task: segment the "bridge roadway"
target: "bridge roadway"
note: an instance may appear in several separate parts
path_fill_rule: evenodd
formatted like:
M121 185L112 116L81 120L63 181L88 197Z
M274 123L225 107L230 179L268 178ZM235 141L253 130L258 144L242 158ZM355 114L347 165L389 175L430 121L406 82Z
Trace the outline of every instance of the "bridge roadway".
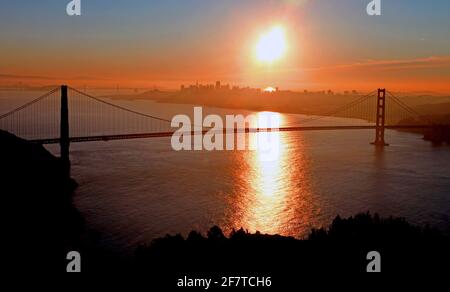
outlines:
M307 126L293 127L267 128L247 128L243 129L235 128L234 131L235 134L240 133L274 132L310 131L344 130L373 130L377 127L374 125L363 125L359 126L313 126L305 127ZM106 135L79 137L71 137L69 142L87 142L100 141L121 140L145 138L169 137L173 135L175 131L169 132L142 133L132 134ZM404 130L409 129L423 129L432 128L432 125L393 125L383 127L386 129ZM47 139L42 139L30 140L30 142L41 144L55 144L60 143L60 138L51 138ZM192 131L190 135L198 135L199 133ZM203 130L201 133L206 134L210 130ZM218 130L216 134L222 134L223 130ZM189 131L182 134L185 135L189 135Z

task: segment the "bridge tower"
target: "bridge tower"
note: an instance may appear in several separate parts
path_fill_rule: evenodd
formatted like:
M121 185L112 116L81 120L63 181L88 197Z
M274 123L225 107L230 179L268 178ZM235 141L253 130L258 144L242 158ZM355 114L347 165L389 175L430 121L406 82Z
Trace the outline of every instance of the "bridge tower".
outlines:
M63 163L65 169L68 174L70 173L70 164L71 166L69 155L70 142L69 131L69 122L68 99L68 89L67 85L61 85L61 100L60 123L60 156Z
M389 144L385 143L385 121L386 99L386 90L384 89L378 89L377 102L376 124L375 134L375 140L372 144L378 147L388 146Z

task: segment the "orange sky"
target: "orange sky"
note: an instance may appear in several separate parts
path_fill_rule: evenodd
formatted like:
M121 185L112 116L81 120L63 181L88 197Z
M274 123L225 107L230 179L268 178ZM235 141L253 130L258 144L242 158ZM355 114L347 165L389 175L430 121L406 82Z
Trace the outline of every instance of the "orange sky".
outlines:
M105 12L104 7L92 5L84 16L77 18L65 16L55 7L54 13L59 13L50 22L43 15L54 11L51 4L41 11L36 7L9 7L9 13L18 17L5 15L0 30L3 45L0 49L0 85L32 84L39 85L67 83L73 86L146 87L178 88L182 84L199 82L212 83L218 80L236 85L258 87L277 86L283 89L338 90L369 90L385 86L392 90L450 92L450 32L442 25L449 24L448 17L438 11L428 17L424 7L413 7L394 18L395 6L385 8L387 12L380 18L368 17L363 10L346 0L339 4L321 1L280 1L276 2L238 1L233 0L213 3L194 1L189 4L149 4L144 1L136 6L114 6ZM284 27L288 47L285 56L270 65L255 61L255 47L261 34L271 29L275 24ZM419 9L424 14L421 19L414 18ZM193 2L201 4L201 11L192 6Z

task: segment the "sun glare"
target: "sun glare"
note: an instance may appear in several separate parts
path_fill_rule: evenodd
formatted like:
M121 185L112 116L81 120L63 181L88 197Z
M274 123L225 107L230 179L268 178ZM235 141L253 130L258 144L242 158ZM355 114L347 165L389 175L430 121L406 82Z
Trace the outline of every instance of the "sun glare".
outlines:
M271 63L281 58L284 54L286 50L286 46L285 33L282 27L276 26L266 33L261 36L256 46L256 56L259 61L267 63Z
M270 93L275 92L278 90L276 88L272 87L268 86L270 87L266 87L264 90L264 92L269 92Z

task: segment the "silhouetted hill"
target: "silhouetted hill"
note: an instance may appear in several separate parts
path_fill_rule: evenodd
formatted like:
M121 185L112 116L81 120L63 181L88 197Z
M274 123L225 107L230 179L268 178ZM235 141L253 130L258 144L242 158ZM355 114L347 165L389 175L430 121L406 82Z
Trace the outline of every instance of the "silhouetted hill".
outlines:
M2 237L9 247L10 254L13 258L8 269L18 268L22 271L31 271L35 269L41 271L52 270L65 271L65 259L67 251L78 235L83 221L78 211L72 206L71 195L77 184L66 173L60 160L47 151L44 147L26 141L6 132L0 130L0 169L3 221L5 226Z
M410 124L419 124L425 122L433 126L432 128L422 129L403 129L402 131L422 134L424 140L432 142L435 145L439 145L445 143L450 144L450 114L443 115L430 115L422 116L417 119L410 118L402 120L398 123L407 125Z
M417 112L421 113L423 115L430 115L434 116L439 120L449 121L448 117L450 114L450 102L443 102L445 103L426 104L420 105L416 107Z
M256 233L252 234L243 230L233 231L228 237L224 235L219 227L215 226L204 236L193 230L185 240L181 235L169 236L153 240L150 245L140 246L136 253L138 271L168 271L177 272L188 271L259 272L290 273L294 272L298 275L316 273L320 274L327 273L365 272L367 263L366 256L369 251L380 251L382 262L382 272L448 272L447 264L450 259L448 249L449 239L435 230L426 227L422 228L411 225L401 218L383 218L367 213L344 219L337 217L328 229L313 229L307 239L301 240L289 237Z
M162 101L166 99L173 97L176 93L168 91L162 91L158 89L154 89L149 91L148 91L138 94L131 94L125 95L121 94L104 96L104 97L117 100L155 100Z

